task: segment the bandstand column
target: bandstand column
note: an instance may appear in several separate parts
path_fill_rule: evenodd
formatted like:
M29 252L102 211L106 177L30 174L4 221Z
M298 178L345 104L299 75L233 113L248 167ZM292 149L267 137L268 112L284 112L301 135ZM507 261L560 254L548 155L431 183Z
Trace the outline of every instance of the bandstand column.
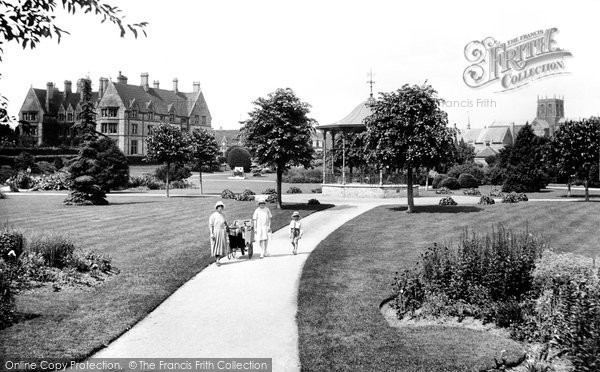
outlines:
M343 144L342 153L343 160L342 167L342 184L346 185L346 181L345 162L345 132L342 132L342 146Z
M333 129L331 132L332 141L331 154L331 170L332 176L334 179L334 161L335 143L335 132Z
M327 132L324 128L323 131L323 178L322 183L325 184L326 182L326 153L327 149L326 144L326 136Z

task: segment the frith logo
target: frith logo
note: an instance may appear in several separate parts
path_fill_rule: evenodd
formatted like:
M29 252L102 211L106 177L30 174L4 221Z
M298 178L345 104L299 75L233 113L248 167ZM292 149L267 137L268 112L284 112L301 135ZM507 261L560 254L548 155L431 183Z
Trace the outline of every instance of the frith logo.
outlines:
M557 27L544 30L540 30L515 38L503 43L497 41L491 37L486 38L481 41L473 41L466 45L464 52L466 59L473 64L466 68L463 74L463 80L469 87L476 88L482 87L498 81L502 87L501 91L507 91L522 87L535 80L567 73L565 67L564 58L573 55L568 51L558 48L554 36L558 31Z

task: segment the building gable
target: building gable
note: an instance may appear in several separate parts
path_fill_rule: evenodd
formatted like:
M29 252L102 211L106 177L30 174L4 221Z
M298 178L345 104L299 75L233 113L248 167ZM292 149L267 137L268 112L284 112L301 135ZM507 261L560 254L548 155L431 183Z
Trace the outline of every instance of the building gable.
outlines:
M27 94L20 111L23 112L41 112L39 111L45 112L44 107L39 98L39 96L34 88L30 88ZM44 94L44 101L45 99L45 92Z

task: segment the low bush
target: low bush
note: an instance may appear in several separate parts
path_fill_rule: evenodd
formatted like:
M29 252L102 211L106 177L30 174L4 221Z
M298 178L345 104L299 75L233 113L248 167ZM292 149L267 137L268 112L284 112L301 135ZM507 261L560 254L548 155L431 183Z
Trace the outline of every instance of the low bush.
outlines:
M75 246L71 239L67 236L55 233L48 233L32 237L27 246L27 250L31 252L40 254L44 258L46 265L58 268L62 268L66 266L71 258L75 249Z
M16 171L12 169L9 165L4 165L0 166L0 184L5 184L6 180L12 177L16 174Z
M484 168L482 164L476 163L466 163L464 164L456 165L449 169L447 173L447 177L453 177L458 179L462 174L469 174L478 182L477 186L465 186L468 187L476 187L483 181L484 177Z
M143 174L140 176L134 176L129 178L128 187L131 188L145 187L151 190L156 190L160 189L164 187L164 183L157 179L154 175L148 174Z
M7 180L6 183L17 189L29 189L33 187L35 183L33 177L28 173L23 171L19 171L19 172Z
M442 187L437 190L436 189L436 194L453 194L453 192L449 189L446 187Z
M470 174L466 173L464 173L459 176L458 181L460 185L461 188L476 188L480 185L480 181Z
M440 182L438 186L441 188L442 187L446 187L451 190L455 190L460 189L461 186L457 179L453 177L447 177Z
M500 188L494 187L490 192L490 196L497 197L502 197L504 194Z
M282 178L282 181L288 183L322 183L322 168L306 169L297 167L289 170L286 173Z
M485 205L490 205L495 204L495 200L489 196L485 195L482 195L478 203L478 204Z
M269 194L265 201L268 203L276 203L277 201L277 193L272 193L270 194Z
M523 193L519 193L512 192L508 193L503 193L502 196L502 203L517 203L521 201L528 201L528 200L527 196Z
M191 177L191 168L185 165L171 165L169 171L169 183L173 182L183 180ZM166 165L162 165L155 170L155 177L162 182L166 182L167 173L166 170L167 170Z
M321 204L317 199L313 198L308 200L308 205L317 205Z
M221 196L222 199L235 199L236 197L236 196L231 190L227 189L226 189L222 191Z
M433 188L436 189L439 187L440 182L447 178L448 176L444 174L438 174L433 178L432 185Z
M302 192L302 190L300 188L293 186L291 186L287 191L286 193L291 194L303 193Z
M481 195L481 193L479 189L475 188L470 188L468 189L463 191L464 196L465 195L472 196L477 196Z
M450 206L457 205L456 201L451 197L444 197L439 201L439 205L444 206Z
M265 195L277 194L277 193L276 189L272 188L268 188L266 189L261 193Z
M0 330L1 330L13 324L15 317L15 310L16 308L14 298L12 291L12 268L4 260L0 259Z
M255 193L252 191L248 189L246 189L241 193L237 195L236 195L235 199L239 201L254 201L255 199Z
M181 180L170 182L170 188L175 189L184 189L191 188L192 186L187 180L183 179L184 180Z
M17 258L20 256L24 249L24 238L22 233L18 231L12 230L5 227L0 233L0 258L7 261L11 259L10 257Z
M68 174L64 172L58 172L56 173L47 175L45 174L38 177L33 177L33 184L32 189L37 191L38 190L68 190L70 185Z
M57 168L53 164L46 161L40 161L36 163L36 166L39 171L39 173L46 174L51 174L56 172Z

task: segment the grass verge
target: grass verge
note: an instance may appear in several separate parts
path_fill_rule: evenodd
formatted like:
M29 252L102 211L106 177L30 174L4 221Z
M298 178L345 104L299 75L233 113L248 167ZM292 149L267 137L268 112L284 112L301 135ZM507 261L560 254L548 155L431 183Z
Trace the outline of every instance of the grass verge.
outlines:
M414 265L425 247L435 242L457 241L464 226L488 230L493 224L502 223L509 228L523 229L527 224L531 230L545 234L557 250L593 256L600 254L599 242L600 206L596 203L553 203L539 202L507 205L441 207L437 206L417 207L417 213L407 214L404 207L378 207L352 220L331 234L309 256L301 277L298 302L299 345L302 368L307 371L334 370L445 371L465 371L477 366L494 366L494 358L499 358L502 350L506 350L505 356L515 356L523 351L521 345L505 338L474 330L436 326L392 329L380 314L379 304L391 294L390 286L395 271Z
M120 335L149 313L178 288L213 261L210 256L208 220L217 198L170 198L146 196L109 196L110 205L94 207L63 206L64 196L32 195L11 197L0 204L0 217L29 235L39 231L68 232L78 247L90 249L111 257L113 266L119 269L121 273L88 292L23 293L16 296L17 312L32 315L30 320L24 321L0 331L0 355L7 357L55 358L82 359ZM327 205L314 206L288 204L281 210L270 207L273 214L272 227L275 230L288 224L293 210L299 210L303 216L328 207ZM251 218L256 203L225 200L227 220Z

